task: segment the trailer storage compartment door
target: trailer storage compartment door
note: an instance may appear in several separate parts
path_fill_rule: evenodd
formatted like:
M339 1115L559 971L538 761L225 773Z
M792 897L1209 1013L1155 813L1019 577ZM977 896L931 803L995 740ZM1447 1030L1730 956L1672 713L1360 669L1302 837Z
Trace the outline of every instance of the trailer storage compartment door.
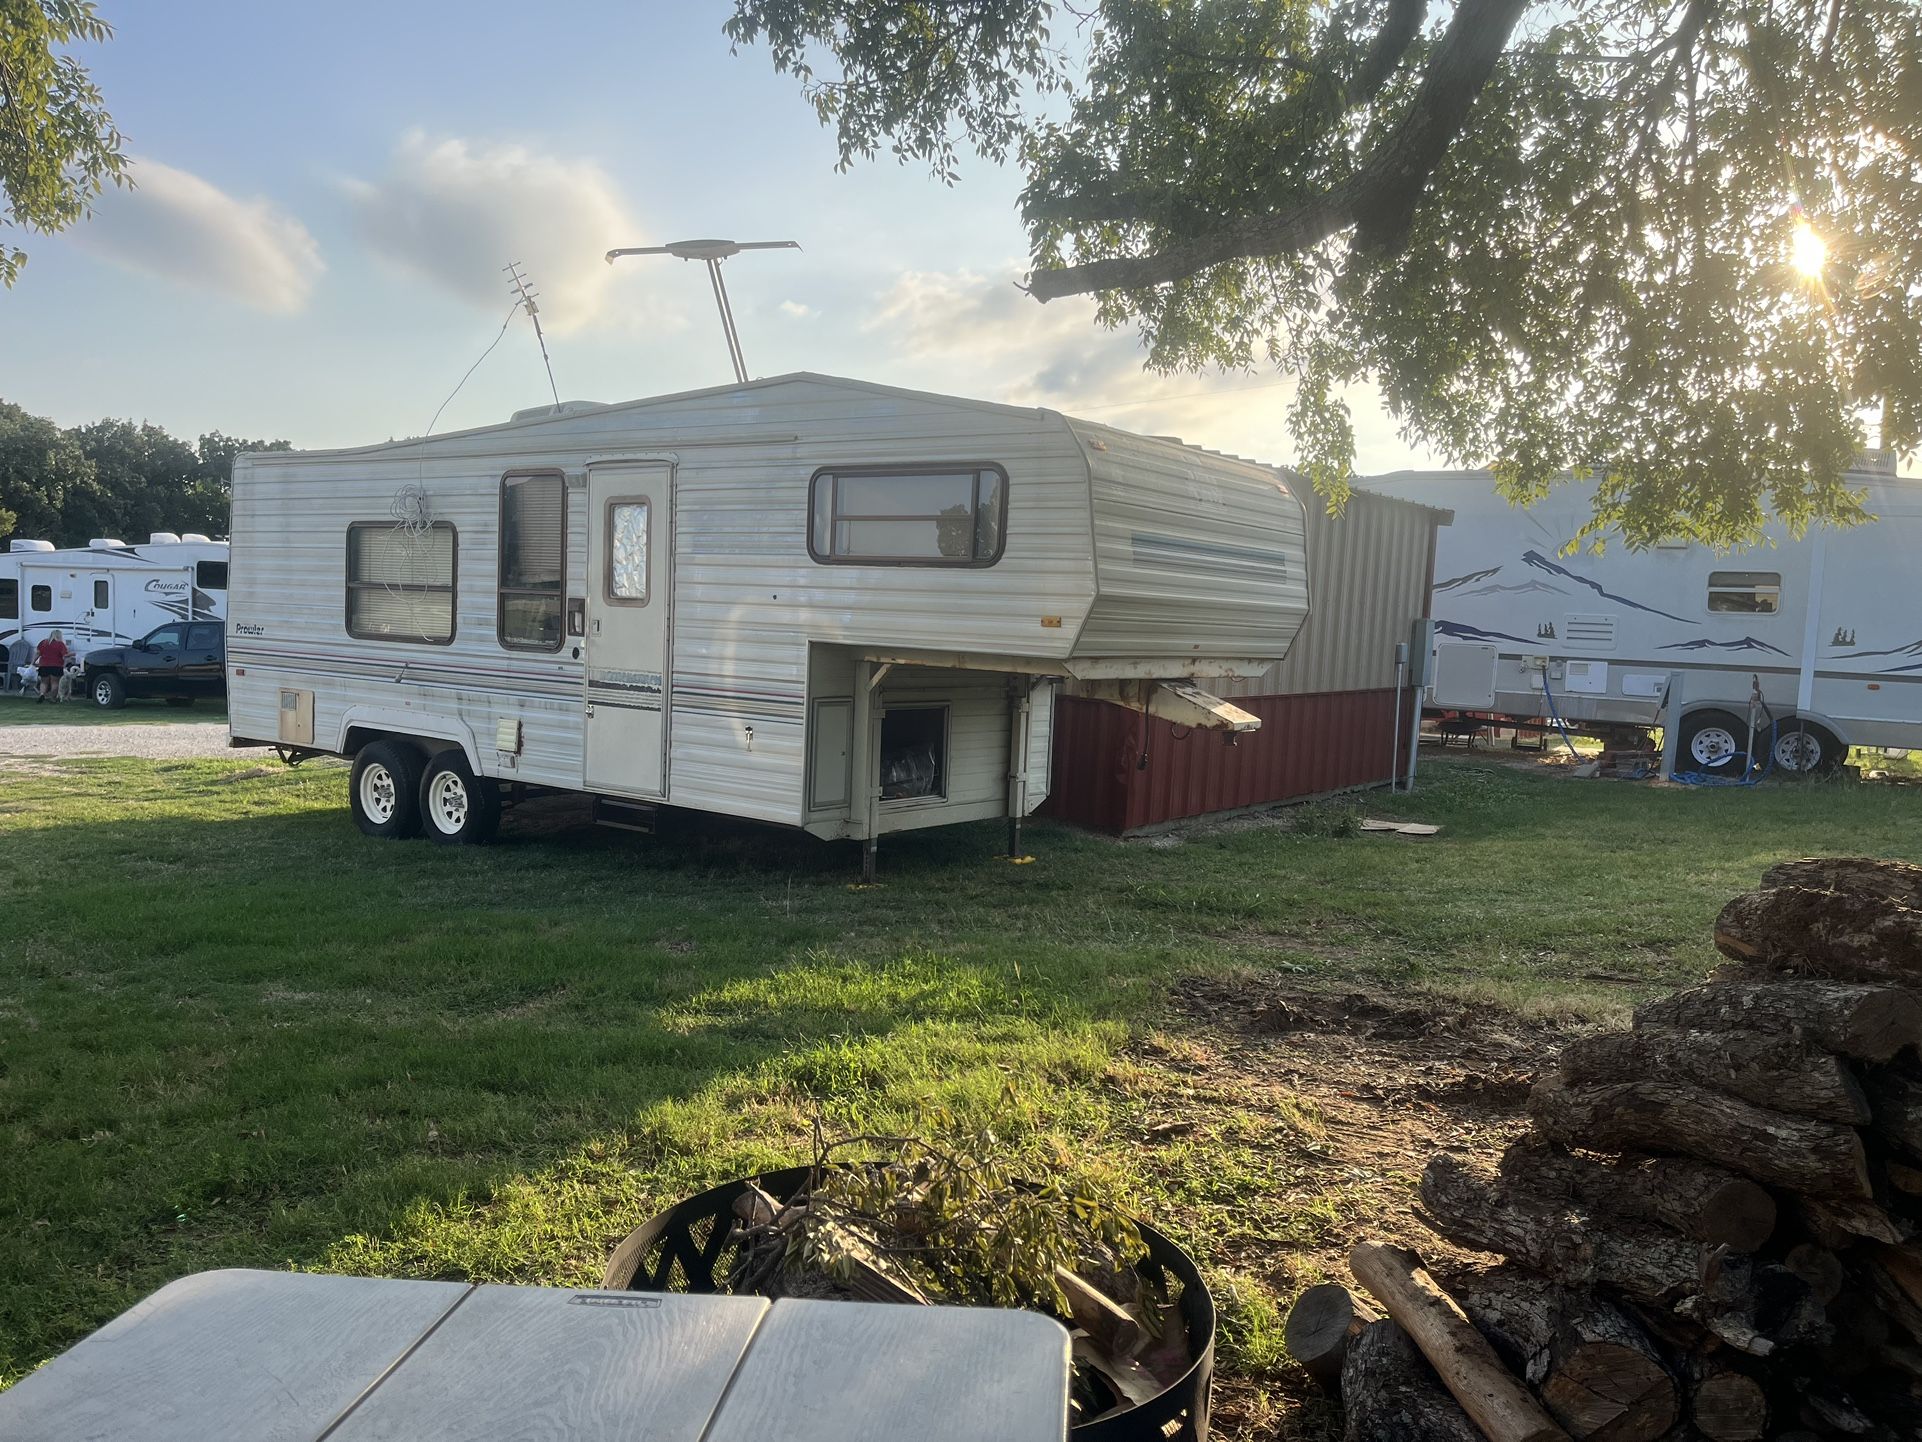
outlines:
M585 660L585 787L589 792L660 799L666 792L668 629L671 553L671 466L661 462L624 462L589 466Z

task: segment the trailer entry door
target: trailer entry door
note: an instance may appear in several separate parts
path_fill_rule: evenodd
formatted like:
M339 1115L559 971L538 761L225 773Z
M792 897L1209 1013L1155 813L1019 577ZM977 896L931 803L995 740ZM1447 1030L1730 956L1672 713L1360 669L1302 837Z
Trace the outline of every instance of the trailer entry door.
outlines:
M587 620L585 642L585 787L593 793L661 799L666 793L666 723L671 550L671 467L662 461L590 464L588 490Z

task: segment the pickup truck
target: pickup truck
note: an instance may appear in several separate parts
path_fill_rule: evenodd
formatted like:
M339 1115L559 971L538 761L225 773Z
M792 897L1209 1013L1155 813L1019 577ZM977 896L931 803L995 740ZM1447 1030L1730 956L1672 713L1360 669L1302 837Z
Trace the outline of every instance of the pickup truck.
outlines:
M115 710L134 698L163 698L171 704L185 706L200 698L222 698L225 694L224 626L217 621L168 623L127 645L91 650L84 659L85 689L95 706Z

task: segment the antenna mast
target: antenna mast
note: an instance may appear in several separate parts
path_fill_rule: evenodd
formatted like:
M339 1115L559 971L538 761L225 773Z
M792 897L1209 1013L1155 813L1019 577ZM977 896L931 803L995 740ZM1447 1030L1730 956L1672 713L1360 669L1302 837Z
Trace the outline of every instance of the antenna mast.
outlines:
M701 260L706 263L722 326L724 337L737 382L744 384L749 380L739 337L722 275L722 261L745 250L788 248L801 249L793 240L753 242L738 242L716 239L699 239L670 243L662 246L613 249L605 253L605 260L610 265L619 257L634 255L673 255L684 260Z
M549 381L556 413L561 409L549 355L545 342L536 302L537 294L524 274L522 262L514 261L502 269L510 276L511 287L532 323L539 345Z

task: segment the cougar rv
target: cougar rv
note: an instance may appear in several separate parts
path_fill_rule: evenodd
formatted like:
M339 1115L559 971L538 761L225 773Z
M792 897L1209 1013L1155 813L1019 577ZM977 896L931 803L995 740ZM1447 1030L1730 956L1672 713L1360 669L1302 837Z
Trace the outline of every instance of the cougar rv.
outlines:
M1914 561L1922 542L1922 482L1897 476L1892 454L1872 452L1849 481L1865 491L1873 522L1845 529L1813 528L1798 540L1771 523L1762 543L1733 553L1681 542L1633 552L1619 542L1598 555L1560 553L1589 515L1587 487L1566 485L1529 510L1509 507L1486 473L1399 474L1367 480L1368 489L1453 509L1456 523L1440 535L1432 603L1437 642L1431 699L1434 706L1527 719L1561 718L1592 730L1669 723L1663 704L1672 672L1680 681L1674 704L1681 767L1713 771L1743 768L1753 746L1754 763L1800 774L1832 770L1851 746L1922 747L1922 575Z
M81 656L95 648L128 644L169 621L223 620L227 609L228 543L201 535L160 532L141 545L97 538L84 547L59 549L45 540L14 539L0 559L0 647L10 679L34 646L56 628Z
M493 832L503 803L534 787L591 793L603 818L640 824L660 805L752 818L864 842L866 869L884 832L1005 816L1014 847L1020 822L1046 796L1054 680L1199 728L1254 729L1260 722L1195 683L1255 674L1286 652L1307 611L1303 508L1282 477L1261 466L1040 411L802 374L618 405L561 407L483 429L356 450L242 456L234 473L229 690L233 742L353 757L351 808L368 835L476 842Z

